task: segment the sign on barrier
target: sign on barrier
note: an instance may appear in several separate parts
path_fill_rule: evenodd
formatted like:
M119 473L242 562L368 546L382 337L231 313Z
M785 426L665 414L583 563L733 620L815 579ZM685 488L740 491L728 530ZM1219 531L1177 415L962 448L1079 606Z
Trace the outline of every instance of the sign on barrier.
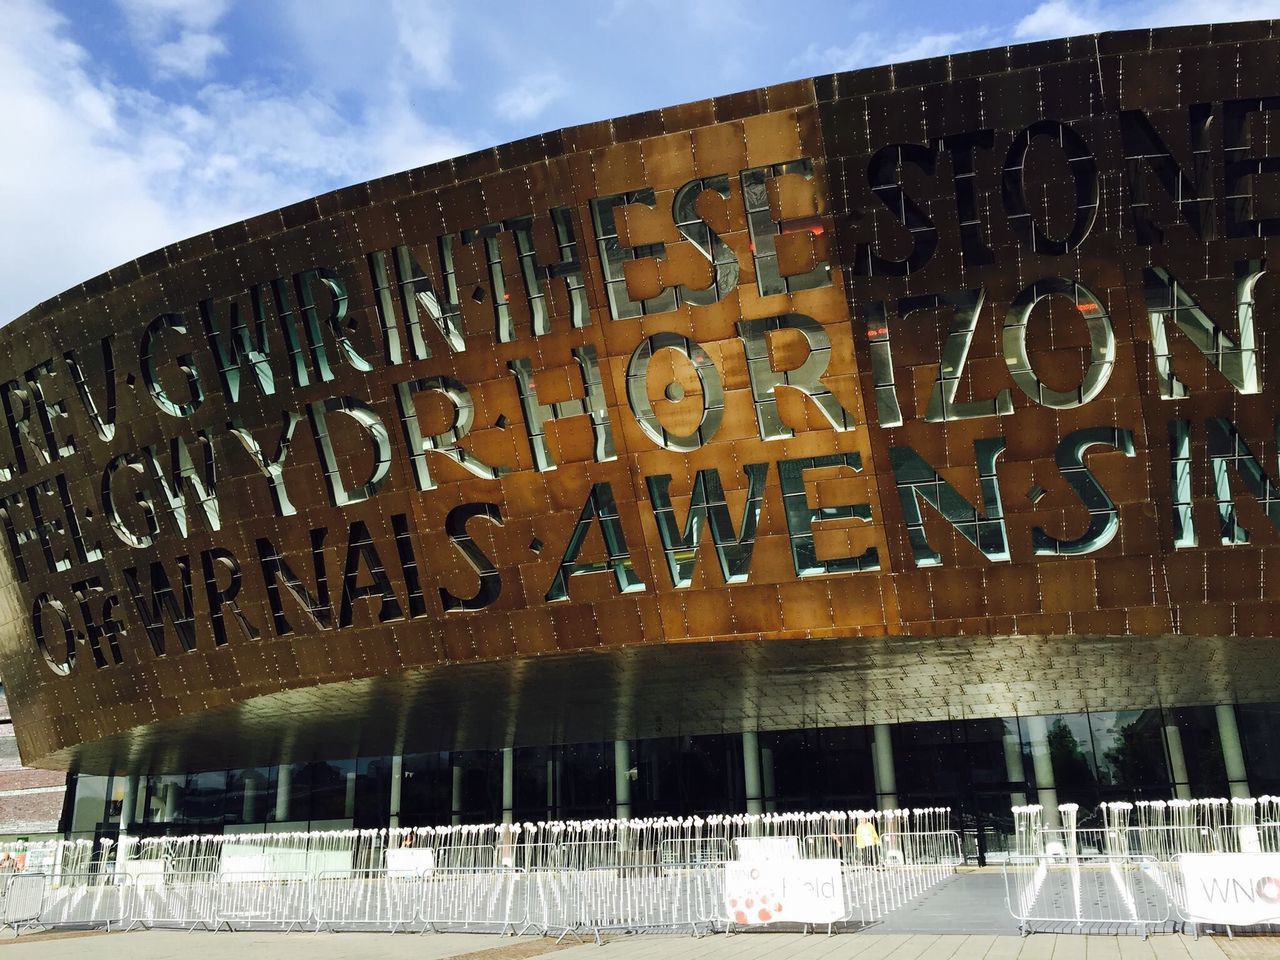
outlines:
M724 895L727 914L736 924L745 926L784 922L831 924L841 921L846 914L841 860L772 859L735 861L724 864Z
M1184 854L1176 858L1183 876L1185 901L1180 904L1188 921L1240 926L1280 922L1280 854L1239 853L1235 854Z

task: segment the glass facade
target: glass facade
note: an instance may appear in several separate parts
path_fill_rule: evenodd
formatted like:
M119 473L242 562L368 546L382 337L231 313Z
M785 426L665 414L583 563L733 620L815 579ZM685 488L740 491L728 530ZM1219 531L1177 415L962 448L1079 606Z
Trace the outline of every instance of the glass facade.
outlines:
M755 737L727 734L462 752L443 752L146 777L75 776L64 828L73 837L102 836L117 832L124 818L132 835L383 827L394 822L401 826L613 817L621 807L637 817L731 812L950 806L958 828L994 836L1011 832L1011 805L1049 800L1078 803L1085 824L1101 801L1280 793L1280 703L1092 712L1088 713L762 732ZM1243 764L1244 781L1227 776ZM757 797L747 795L752 782L760 784Z

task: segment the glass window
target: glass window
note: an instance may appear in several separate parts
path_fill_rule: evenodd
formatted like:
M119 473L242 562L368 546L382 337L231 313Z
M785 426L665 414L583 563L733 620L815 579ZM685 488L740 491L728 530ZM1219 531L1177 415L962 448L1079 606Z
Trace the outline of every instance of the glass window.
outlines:
M1036 783L1033 742L1041 720L1046 732L1046 746L1051 764L1059 803L1078 803L1081 808L1081 819L1094 810L1099 802L1092 736L1088 715L1083 714L1053 715L1034 718L1020 718L1024 758L1024 767L1031 782Z
M363 758L356 762L353 825L356 829L380 828L389 825L391 771L392 761L390 757Z
M742 740L740 735L712 735L708 736L663 738L635 741L631 760L639 773L632 789L632 810L634 816L706 814L717 812L739 812L745 810L745 802L742 769Z
M502 815L502 751L467 751L453 753L455 806L453 812L461 823L489 823L500 822Z
M1177 729L1187 773L1186 791L1191 798L1224 797L1229 792L1215 710L1213 706L1178 707L1167 711L1165 721Z
M1254 796L1280 794L1280 703L1263 704L1243 704L1236 707L1239 728L1250 790Z
M1166 798L1170 795L1171 779L1169 775L1162 727L1163 719L1159 708L1138 711L1093 712L1089 715L1096 762L1097 780L1102 801Z
M876 807L873 766L870 747L871 727L835 727L818 730L813 740L816 746L813 771L815 800L826 798L820 805L843 809L870 809ZM775 766L778 759L775 754Z
M227 772L227 788L223 800L223 813L224 821L231 824L250 823L262 823L274 818L276 794L276 768L271 767L233 769Z
M922 723L899 723L891 728L898 806L906 807L939 805L945 799L959 796L967 784L964 749L956 742L950 721Z
M411 754L403 756L400 816L400 826L449 825L452 815L452 773L449 752L434 752L422 754Z
M556 818L556 787L558 762L552 747L525 747L513 749L514 798L513 819L517 822L530 821L534 822Z
M222 824L224 799L227 787L228 776L226 770L202 773L188 774L184 779L180 793L180 805L175 811L174 821L194 825L213 826Z
M814 774L817 762L816 731L776 731L759 733L759 741L761 753L762 781L766 810L782 812L814 809L815 797L818 792Z
M106 814L107 795L110 778L90 775L78 775L75 779L75 792L71 828L74 833L96 831Z
M566 745L560 748L560 761L557 768L557 786L558 816L562 818L587 819L601 817L612 818L616 813L614 768L615 750L613 742Z

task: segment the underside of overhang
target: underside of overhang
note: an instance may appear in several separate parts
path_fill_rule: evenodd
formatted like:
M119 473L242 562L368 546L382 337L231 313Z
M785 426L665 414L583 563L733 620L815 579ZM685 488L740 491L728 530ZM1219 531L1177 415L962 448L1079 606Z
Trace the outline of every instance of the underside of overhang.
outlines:
M150 724L34 760L39 766L91 773L169 773L376 755L734 732L1055 713L1275 699L1280 677L1280 646L1271 638L1103 637L1022 637L906 638L665 644L448 666L377 678L291 690L190 716Z

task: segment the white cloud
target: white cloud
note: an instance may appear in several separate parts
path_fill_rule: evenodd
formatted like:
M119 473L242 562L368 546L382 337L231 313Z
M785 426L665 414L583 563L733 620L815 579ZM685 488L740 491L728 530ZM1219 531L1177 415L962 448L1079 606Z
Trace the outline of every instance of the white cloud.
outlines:
M890 41L878 33L861 33L848 44L823 47L811 45L794 63L813 72L837 72L884 64L899 63L979 48L991 44L992 31L989 27L981 26L960 32L936 33L920 33Z
M453 9L450 5L440 0L393 0L392 7L400 48L419 79L429 86L438 88L451 86L453 82L451 63L454 27Z
M199 79L207 74L212 58L228 53L225 41L213 29L227 11L229 0L117 0L132 30L135 44L151 62L154 69L162 76L184 76Z
M494 109L499 116L508 121L517 122L531 120L543 113L548 106L568 93L568 85L559 75L552 73L539 73L522 77L511 87L499 95L494 102Z
M891 38L875 31L855 33L851 42L824 45L812 44L792 62L793 68L814 74L896 63L1007 44L1109 31L1280 17L1280 0L1221 0L1208 10L1201 0L1174 0L1157 4L1151 0L1114 4L1100 0L1047 0L1013 23L984 23L963 31L910 34ZM862 15L851 17L851 22L862 20Z
M419 117L401 88L386 86L355 110L341 110L322 94L210 83L186 101L174 102L102 78L86 50L68 38L66 22L41 0L7 0L5 32L0 33L0 89L5 91L7 146L0 154L0 263L4 263L4 283L0 284L0 322L7 321L61 290L159 246L343 185L465 152L471 144Z
M1227 22L1256 19L1265 19L1280 16L1280 0L1220 0L1209 8L1200 0L1177 0L1158 4L1147 1L1124 3L1101 3L1096 0L1048 0L1017 22L1012 33L1014 39L1021 41L1053 38L1115 30L1139 29L1213 22Z

